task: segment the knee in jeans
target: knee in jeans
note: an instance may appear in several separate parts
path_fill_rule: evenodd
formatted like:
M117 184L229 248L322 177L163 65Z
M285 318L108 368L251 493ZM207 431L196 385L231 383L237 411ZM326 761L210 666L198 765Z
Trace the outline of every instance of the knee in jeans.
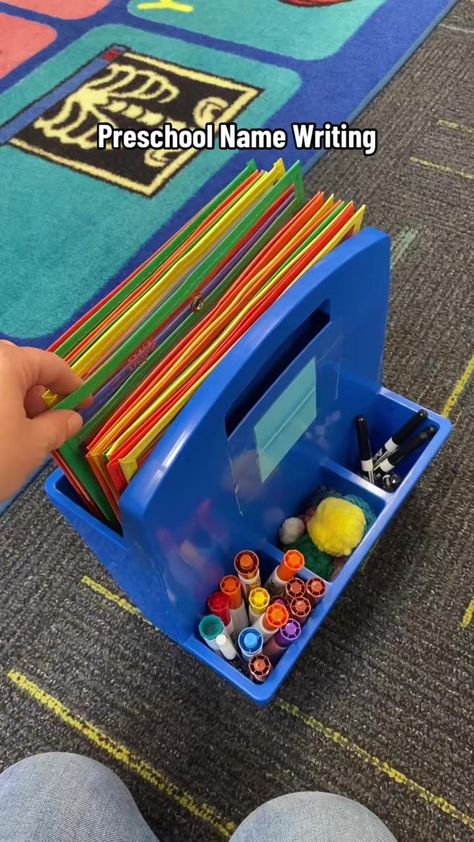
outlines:
M113 771L92 758L72 753L62 752L46 752L26 757L7 769L8 777L27 776L37 780L44 778L49 780L56 779L60 782L65 778L77 780L77 787L99 787L106 782L109 786L119 780Z
M315 792L299 792L278 797L257 808L239 827L232 838L231 842L272 842L279 835L288 842L317 842L320 838L331 842L354 842L363 838L365 842L395 842L394 837L377 817L362 805L345 797L329 793Z

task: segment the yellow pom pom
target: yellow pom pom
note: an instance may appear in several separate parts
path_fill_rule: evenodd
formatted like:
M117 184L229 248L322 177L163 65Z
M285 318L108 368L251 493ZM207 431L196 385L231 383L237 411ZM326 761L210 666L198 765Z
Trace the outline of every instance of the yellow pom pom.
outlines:
M322 551L334 556L348 556L360 542L364 534L366 523L366 519L362 509L350 502L340 498L328 497L318 505L315 513L307 524L307 530L314 544Z

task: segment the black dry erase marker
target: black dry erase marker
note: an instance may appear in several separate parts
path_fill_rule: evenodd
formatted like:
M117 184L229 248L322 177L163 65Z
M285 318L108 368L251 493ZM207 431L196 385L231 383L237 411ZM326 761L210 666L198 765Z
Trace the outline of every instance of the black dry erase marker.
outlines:
M422 409L414 414L404 425L385 442L383 446L375 455L373 460L376 467L378 466L377 463L381 462L383 458L396 451L399 446L406 440L411 433L415 431L420 424L427 418L428 414L426 410Z
M358 416L355 420L357 431L360 457L361 471L361 475L369 482L374 483L374 477L373 462L366 416Z
M436 426L431 426L423 431L417 436L404 443L394 452L385 457L376 467L376 475L382 475L390 472L414 451L427 442L436 434L437 430Z

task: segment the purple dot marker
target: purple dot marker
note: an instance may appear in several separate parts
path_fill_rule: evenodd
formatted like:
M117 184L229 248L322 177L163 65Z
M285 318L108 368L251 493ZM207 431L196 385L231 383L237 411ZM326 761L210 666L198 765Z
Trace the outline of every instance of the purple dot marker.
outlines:
M301 633L301 625L296 619L290 619L284 627L276 632L275 637L275 641L279 646L286 647L297 640Z

